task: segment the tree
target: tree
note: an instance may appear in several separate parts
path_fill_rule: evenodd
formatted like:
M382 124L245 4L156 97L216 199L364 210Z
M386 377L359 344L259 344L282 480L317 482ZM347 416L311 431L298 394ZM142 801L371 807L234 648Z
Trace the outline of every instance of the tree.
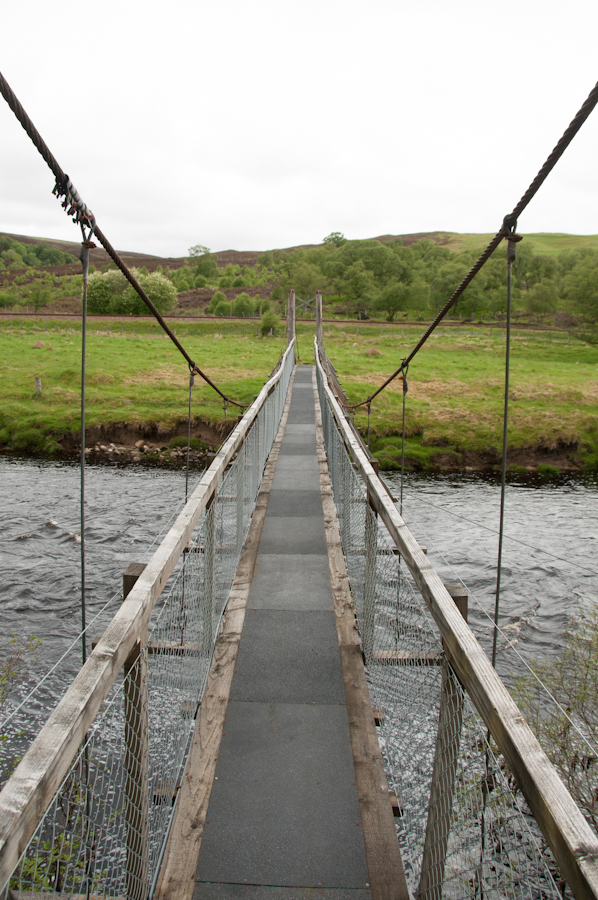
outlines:
M376 308L383 310L387 313L387 321L393 321L398 311L404 310L408 308L408 297L409 289L407 285L399 282L394 282L385 287L377 299L375 304Z
M532 313L544 315L555 311L557 307L558 297L554 285L550 282L536 282L525 295L525 306Z
M272 309L268 309L262 316L260 328L260 333L264 336L268 336L272 331L272 335L276 335L280 327L280 317Z
M327 245L331 244L338 247L345 243L346 239L341 232L332 232L323 239L323 244Z
M343 290L348 299L354 301L358 310L365 309L369 306L373 305L378 295L378 289L372 274L367 268L363 260L359 259L347 268L342 282Z
M195 274L202 275L208 278L218 276L218 267L216 255L211 253L206 246L198 244L189 248L189 253L190 261L194 266Z
M195 259L199 258L206 255L210 254L210 249L204 245L198 244L189 248L188 252L190 258Z
M314 296L316 291L322 285L322 276L320 270L312 264L308 263L303 263L294 270L291 277L297 294L302 300L307 300Z
M579 253L577 261L564 278L563 283L565 295L574 301L581 312L585 313L591 321L598 321L598 251L585 250Z

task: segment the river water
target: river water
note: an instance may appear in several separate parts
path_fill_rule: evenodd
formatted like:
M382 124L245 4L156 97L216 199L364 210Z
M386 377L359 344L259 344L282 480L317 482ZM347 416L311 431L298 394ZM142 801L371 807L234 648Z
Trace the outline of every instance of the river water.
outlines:
M505 538L503 543L497 669L506 680L525 671L524 663L554 653L562 646L564 636L581 614L591 609L598 599L598 560L596 556L598 529L598 486L594 480L559 479L550 483L529 477L524 479L514 479L507 485L505 505ZM405 478L403 496L403 515L418 541L428 547L428 556L444 581L462 580L470 590L469 623L487 652L491 652L497 568L500 484L494 479L458 475L425 477L409 473ZM398 498L400 489L400 477L393 473L385 477Z
M598 595L598 561L596 555L598 508L596 482L564 480L552 484L517 480L508 485L506 539L504 545L499 650L498 669L506 677L521 670L523 660L554 653L562 644L564 633L580 609L589 609ZM11 632L43 638L41 652L15 696L25 696L28 687L60 659L80 631L79 469L72 463L4 458L0 462L1 503L0 516L0 634L4 643ZM101 633L119 605L122 573L131 561L142 561L175 516L184 497L184 472L122 465L88 465L86 478L87 620L97 616L89 635ZM486 649L490 649L492 630L487 614L493 614L500 485L471 476L424 477L408 473L404 486L404 515L419 542L427 545L429 557L445 581L461 578L471 590L470 623ZM77 642L35 699L23 708L27 715L44 714L79 668L81 652ZM394 474L386 476L398 496L400 478Z

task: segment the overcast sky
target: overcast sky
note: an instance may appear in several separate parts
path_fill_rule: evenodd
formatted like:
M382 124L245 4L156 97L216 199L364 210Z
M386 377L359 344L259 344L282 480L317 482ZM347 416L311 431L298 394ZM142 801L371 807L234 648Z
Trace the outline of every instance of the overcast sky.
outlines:
M595 0L527 0L499 5L482 0L304 0L300 4L269 0L159 0L104 0L100 3L31 0L3 5L0 69L113 244L121 249L180 257L196 242L214 249L262 250L320 241L333 230L352 238L425 231L496 232L598 79L598 5ZM0 97L0 231L75 240L79 234L51 194L53 177L6 105ZM519 222L520 232L598 233L598 114L596 110Z

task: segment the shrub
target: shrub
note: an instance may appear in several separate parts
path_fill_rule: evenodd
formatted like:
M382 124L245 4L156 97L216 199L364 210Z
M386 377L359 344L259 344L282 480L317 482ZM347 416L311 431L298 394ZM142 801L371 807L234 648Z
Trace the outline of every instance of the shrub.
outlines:
M49 289L37 288L31 291L29 299L35 310L47 305L53 297Z
M207 280L205 276L200 274L196 274L193 284L195 288L199 288L203 287L207 284Z
M277 334L280 327L280 319L273 310L267 310L262 316L260 329L260 333L264 336L268 336L271 331L273 335Z
M233 281L232 286L236 288L237 287L242 287L245 285L245 281L243 277L237 276Z
M230 315L230 305L227 301L222 301L217 304L214 310L214 315L220 317L225 317Z
M146 305L118 269L108 269L107 271L90 275L88 286L88 309L90 313L107 314L131 314L136 315L148 313ZM177 304L177 290L173 283L160 272L145 275L134 268L132 271L141 286L160 313L168 312Z
M236 316L248 317L252 315L253 310L251 301L247 293L242 293L236 297L233 303L233 314Z
M208 311L215 314L215 310L218 305L223 302L227 302L226 295L220 291L216 291L213 295L208 306Z

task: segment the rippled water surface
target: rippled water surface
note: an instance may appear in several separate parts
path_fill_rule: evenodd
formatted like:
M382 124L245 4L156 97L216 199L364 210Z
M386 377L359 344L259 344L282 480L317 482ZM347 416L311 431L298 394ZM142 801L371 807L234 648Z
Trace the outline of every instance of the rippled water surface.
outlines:
M0 459L1 506L0 511L0 637L14 632L43 638L41 652L25 682L30 684L57 662L80 633L81 614L79 518L80 474L77 464ZM100 465L86 467L86 601L88 622L97 616L89 630L89 638L102 633L120 603L122 575L130 562L144 560L159 535L164 532L179 508L184 495L184 472ZM48 704L66 686L80 666L81 646L77 641L35 704Z
M562 643L564 634L581 610L586 610L598 600L598 560L596 556L598 529L598 486L592 482L571 482L563 483L512 483L507 486L499 621L504 636L500 637L497 667L504 675L521 670L521 664L507 643L507 638L527 660L554 652ZM499 483L466 476L445 476L430 478L409 474L405 478L403 501L404 517L421 544L427 545L429 558L445 581L462 579L471 590L469 622L486 649L491 648L492 628L486 613L493 615L496 583L500 490ZM400 478L393 474L386 477L398 497Z
M16 631L44 638L41 654L28 680L32 681L58 660L80 631L80 544L75 537L79 532L79 471L76 464L0 459L1 508L0 513L0 624L3 636ZM570 483L556 484L511 484L508 488L500 621L504 633L526 659L556 651L579 608L588 608L598 597L598 562L596 554L598 512L596 483ZM89 634L100 634L120 603L121 575L131 561L142 561L179 509L184 493L184 473L133 467L88 466L86 479L87 619L99 615ZM404 514L417 539L429 547L429 557L445 581L461 577L471 590L470 623L486 648L491 646L491 626L484 612L492 614L496 574L499 485L476 478L452 476L429 478L408 474L404 488ZM77 644L62 664L48 693L55 696L79 667L80 650ZM520 662L501 636L499 668L506 675L519 669ZM391 474L386 477L398 494L399 477Z

